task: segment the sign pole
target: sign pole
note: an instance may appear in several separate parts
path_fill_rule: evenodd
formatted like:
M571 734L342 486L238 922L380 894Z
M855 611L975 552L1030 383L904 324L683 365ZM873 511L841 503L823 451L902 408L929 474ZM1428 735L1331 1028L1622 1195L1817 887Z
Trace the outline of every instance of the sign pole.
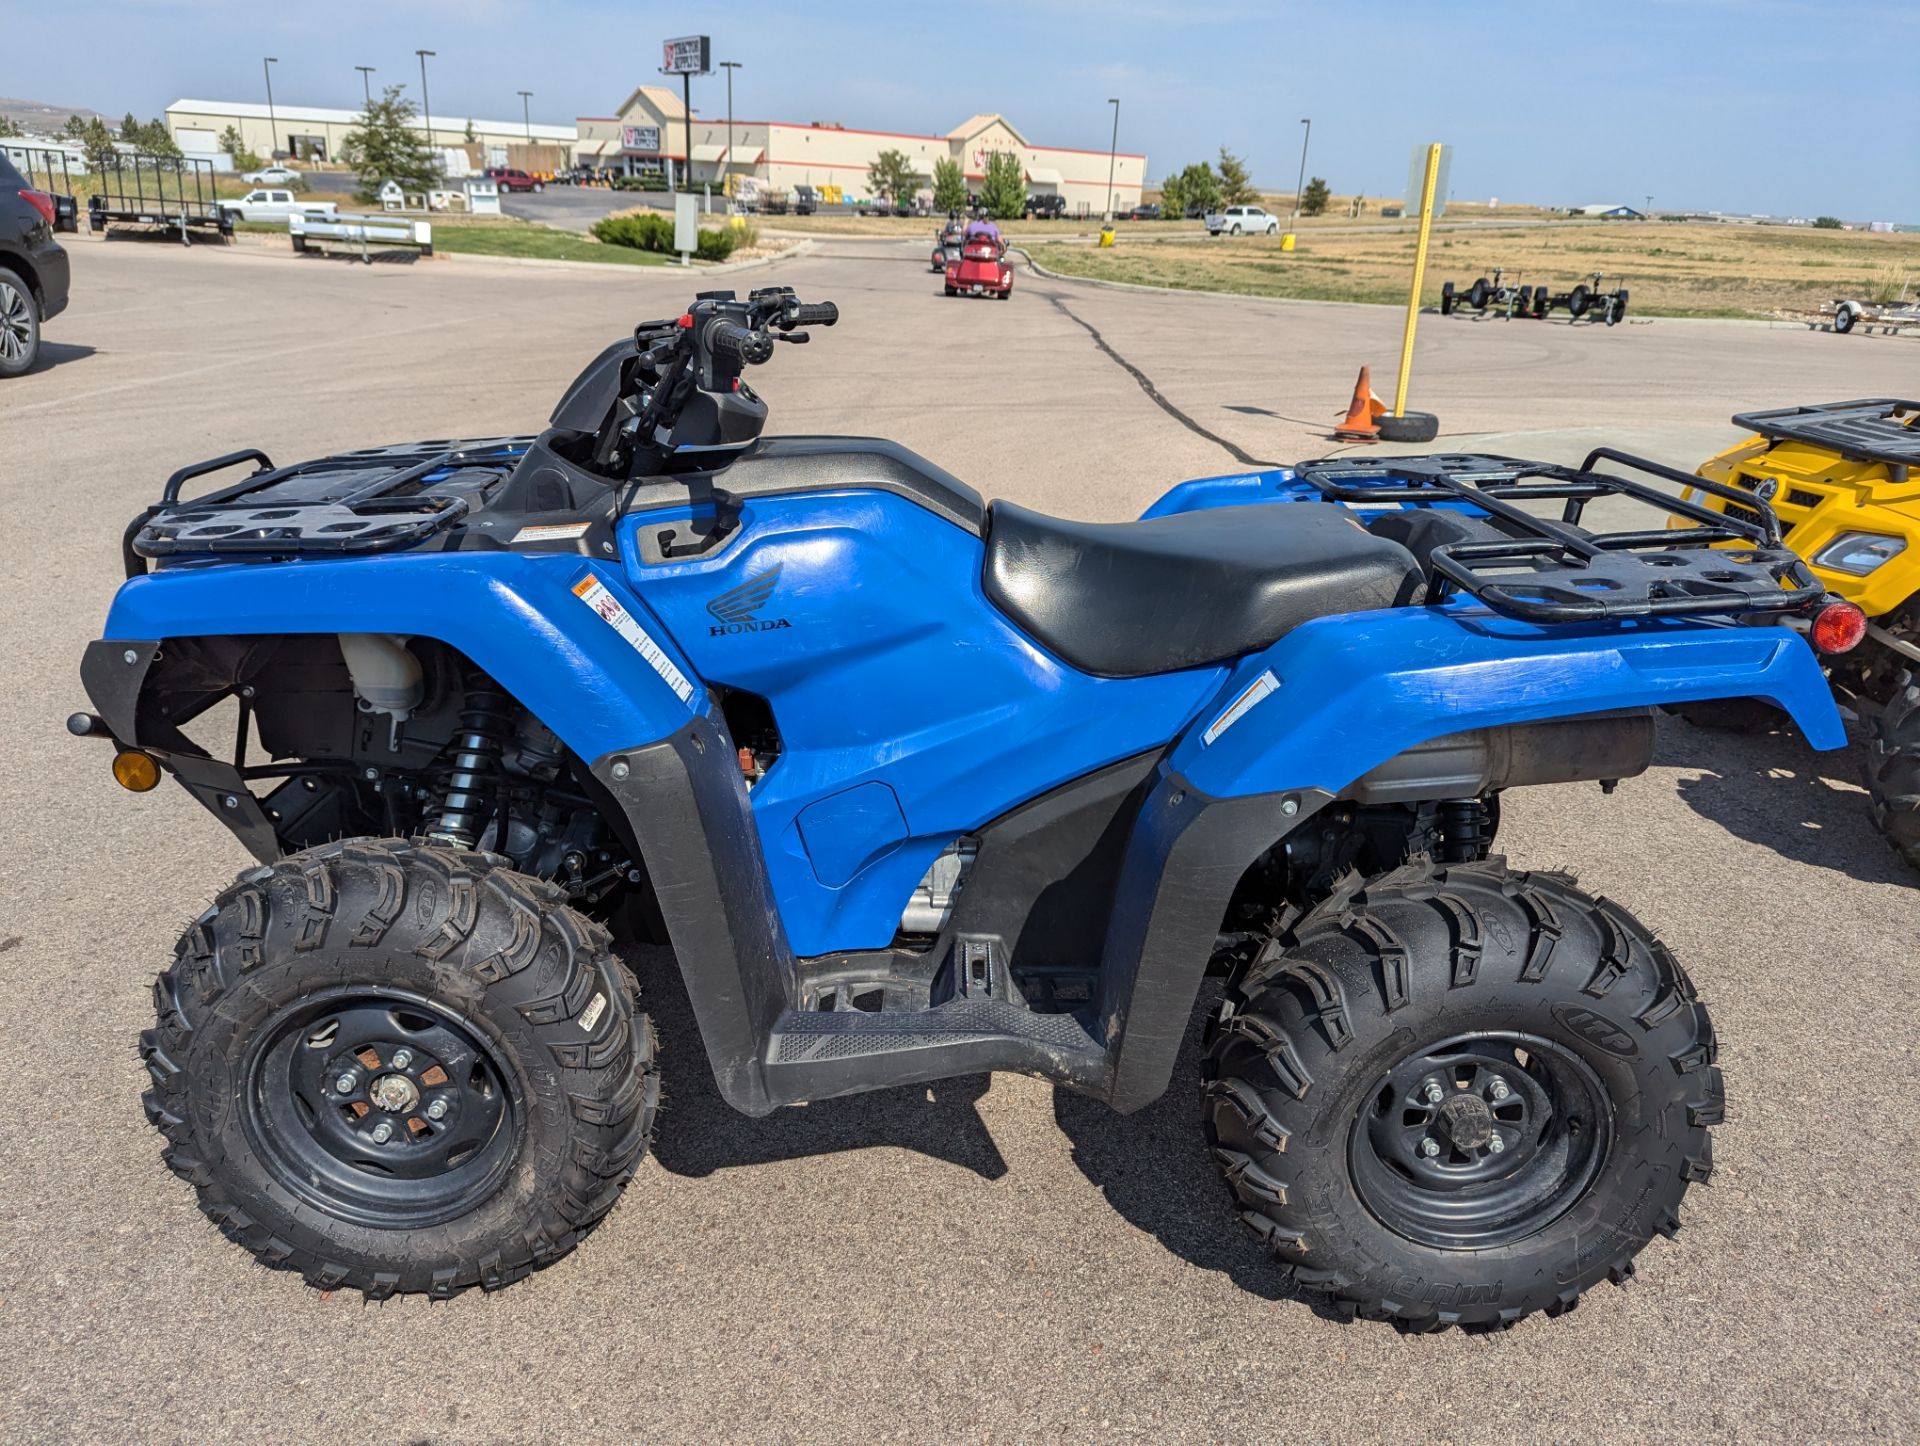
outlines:
M684 144L685 156L683 162L685 173L682 189L690 191L692 178L691 110L690 99L691 72L683 72L683 98Z
M1407 308L1393 416L1404 416L1414 348L1415 334L1430 240L1437 179L1443 147L1439 142L1428 145L1420 205L1420 217L1411 291Z

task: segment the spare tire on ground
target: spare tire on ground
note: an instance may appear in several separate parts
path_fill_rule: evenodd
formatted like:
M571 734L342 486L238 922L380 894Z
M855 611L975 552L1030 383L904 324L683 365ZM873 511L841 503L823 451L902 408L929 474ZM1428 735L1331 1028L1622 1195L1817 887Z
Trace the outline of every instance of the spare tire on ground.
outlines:
M1437 415L1416 411L1407 411L1401 416L1383 415L1377 420L1380 440L1404 443L1426 442L1435 439L1438 433Z

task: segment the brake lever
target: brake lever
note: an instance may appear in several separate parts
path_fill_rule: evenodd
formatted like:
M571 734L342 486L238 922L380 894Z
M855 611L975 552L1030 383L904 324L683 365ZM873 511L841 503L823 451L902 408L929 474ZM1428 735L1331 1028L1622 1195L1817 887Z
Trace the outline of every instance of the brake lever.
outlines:
M773 341L791 344L805 344L811 340L810 333L803 331L789 333L769 333Z

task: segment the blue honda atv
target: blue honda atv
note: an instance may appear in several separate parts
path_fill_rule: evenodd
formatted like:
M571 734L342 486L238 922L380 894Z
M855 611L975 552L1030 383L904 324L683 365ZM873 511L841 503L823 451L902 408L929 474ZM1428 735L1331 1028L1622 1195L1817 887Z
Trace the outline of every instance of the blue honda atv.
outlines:
M1200 1120L1238 1209L1304 1290L1409 1328L1504 1325L1619 1279L1708 1168L1723 1095L1709 1018L1675 957L1626 909L1491 854L1505 789L1635 776L1648 765L1659 705L1752 696L1784 709L1816 748L1844 738L1806 629L1834 635L1834 608L1750 493L1725 515L1662 492L1633 459L1599 452L1579 469L1475 456L1345 459L1182 484L1133 523L1074 523L995 501L895 444L857 437L762 437L767 408L743 374L838 316L779 289L713 294L605 350L575 382L539 436L370 448L284 468L249 450L181 470L126 533L127 580L82 667L93 708L69 726L113 741L118 781L138 791L169 772L258 858L188 929L156 985L145 1108L206 1213L262 1261L374 1297L503 1286L562 1255L611 1207L648 1145L659 1101L658 1044L614 940L670 943L721 1094L743 1112L993 1070L1022 1071L1135 1111L1165 1091L1207 973L1226 977L1205 1036ZM1588 502L1626 497L1686 518L1697 530L1596 533L1579 525ZM244 480L186 499L188 481L251 461Z

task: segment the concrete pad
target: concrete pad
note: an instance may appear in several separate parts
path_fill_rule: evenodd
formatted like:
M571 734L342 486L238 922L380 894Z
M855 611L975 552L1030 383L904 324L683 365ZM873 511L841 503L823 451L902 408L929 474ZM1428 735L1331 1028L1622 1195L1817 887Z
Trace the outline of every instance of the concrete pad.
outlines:
M1526 789L1508 801L1500 846L1522 866L1566 867L1658 928L1715 1009L1730 1093L1714 1185L1689 1196L1679 1241L1654 1243L1630 1289L1601 1289L1575 1314L1492 1337L1409 1338L1321 1319L1288 1292L1230 1209L1197 1129L1195 1026L1167 1097L1132 1118L1025 1078L970 1079L743 1119L719 1103L667 953L633 955L665 1039L666 1102L657 1149L611 1217L574 1255L501 1295L369 1307L257 1267L200 1216L141 1115L133 1040L178 930L247 861L227 833L171 786L137 797L112 786L103 749L65 737L60 720L83 700L75 669L119 579L119 531L181 463L252 444L284 461L364 443L533 429L580 365L635 320L677 312L698 280L671 271L298 261L261 250L77 242L73 308L49 327L50 365L0 389L0 618L0 816L10 824L0 903L0 1436L9 1439L1025 1439L1914 1439L1920 1430L1912 1370L1920 1313L1914 966L1920 893L1867 818L1855 752L1816 756L1788 737L1735 739L1663 722L1656 766L1606 799L1596 787ZM1370 309L1148 296L1021 278L1008 303L955 300L905 247L832 242L735 284L787 283L842 304L844 324L757 374L778 428L892 435L993 494L1083 517L1131 516L1172 482L1241 465L1154 400L1074 319L1088 322L1185 417L1255 457L1316 456L1363 362L1387 391L1400 318ZM1754 328L1456 326L1424 318L1414 400L1441 413L1449 443L1571 451L1619 435L1681 466L1707 455L1735 409L1899 391L1881 346Z

